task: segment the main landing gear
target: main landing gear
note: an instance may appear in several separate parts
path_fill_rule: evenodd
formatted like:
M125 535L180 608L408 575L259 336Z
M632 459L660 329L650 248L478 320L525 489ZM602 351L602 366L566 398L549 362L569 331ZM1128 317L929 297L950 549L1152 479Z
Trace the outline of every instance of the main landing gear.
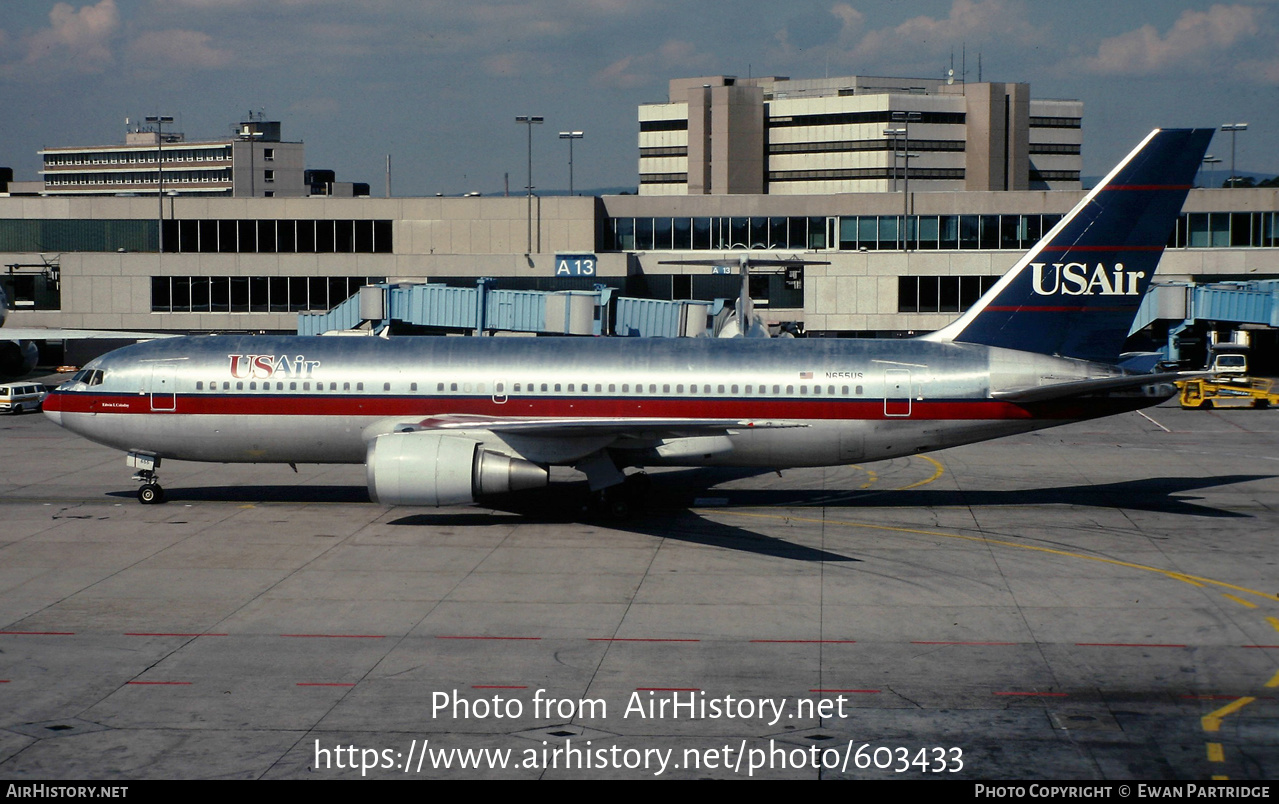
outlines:
M162 459L157 456L131 452L126 455L126 465L138 469L131 479L144 484L138 489L137 496L140 504L160 504L165 502L165 494L155 470L159 468Z
M629 519L638 511L643 509L646 495L652 482L646 473L640 472L626 477L625 482L591 492L586 508L589 515L600 516L619 521Z

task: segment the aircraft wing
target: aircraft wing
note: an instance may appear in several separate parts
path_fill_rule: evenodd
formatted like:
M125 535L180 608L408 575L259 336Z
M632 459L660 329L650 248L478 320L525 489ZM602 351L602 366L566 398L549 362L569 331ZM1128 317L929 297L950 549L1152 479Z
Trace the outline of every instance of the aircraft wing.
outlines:
M1017 403L1028 403L1071 398L1112 391L1134 389L1149 385L1168 384L1198 376L1204 376L1204 372L1169 372L1164 373L1129 375L1107 378L1073 381L1016 389L993 390L990 395L992 399Z
M662 418L509 418L462 415L441 415L397 427L398 432L419 431L450 431L485 430L490 432L555 437L572 437L609 435L651 438L678 438L722 434L728 431L740 430L806 427L804 423L789 421L763 420Z

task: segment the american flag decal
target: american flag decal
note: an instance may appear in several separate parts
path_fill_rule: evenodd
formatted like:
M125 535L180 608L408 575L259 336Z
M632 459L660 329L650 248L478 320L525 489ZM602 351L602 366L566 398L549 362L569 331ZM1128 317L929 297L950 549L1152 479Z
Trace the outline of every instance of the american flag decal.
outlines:
M805 372L799 372L800 379L812 379L814 374L810 371Z

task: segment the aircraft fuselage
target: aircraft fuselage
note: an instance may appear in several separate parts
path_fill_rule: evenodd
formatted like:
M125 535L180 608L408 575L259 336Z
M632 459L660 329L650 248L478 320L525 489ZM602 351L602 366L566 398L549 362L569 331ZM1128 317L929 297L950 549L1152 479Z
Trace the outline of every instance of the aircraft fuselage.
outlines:
M627 433L582 433L549 439L509 432L485 439L538 464L570 464L605 447L634 465L817 466L891 458L1129 410L1158 402L1158 398L1113 396L1054 403L1019 404L991 399L990 389L1034 385L1046 376L1057 382L1121 375L1114 367L978 345L894 340L742 340L431 338L325 338L218 336L155 341L118 350L86 368L101 371L97 384L72 383L50 396L44 408L59 424L99 443L163 458L223 462L362 463L372 437L437 417L476 417L475 431L491 420L601 420L627 423ZM677 439L644 433L644 420L737 420L743 424L719 435Z

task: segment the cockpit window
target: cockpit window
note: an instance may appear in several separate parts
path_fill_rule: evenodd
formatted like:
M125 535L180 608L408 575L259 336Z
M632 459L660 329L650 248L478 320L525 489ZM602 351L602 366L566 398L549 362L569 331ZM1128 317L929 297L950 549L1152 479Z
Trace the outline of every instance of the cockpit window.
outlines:
M96 386L103 382L104 374L103 370L86 368L75 373L70 380L63 384L62 388L72 388L78 384L82 384L88 386Z

